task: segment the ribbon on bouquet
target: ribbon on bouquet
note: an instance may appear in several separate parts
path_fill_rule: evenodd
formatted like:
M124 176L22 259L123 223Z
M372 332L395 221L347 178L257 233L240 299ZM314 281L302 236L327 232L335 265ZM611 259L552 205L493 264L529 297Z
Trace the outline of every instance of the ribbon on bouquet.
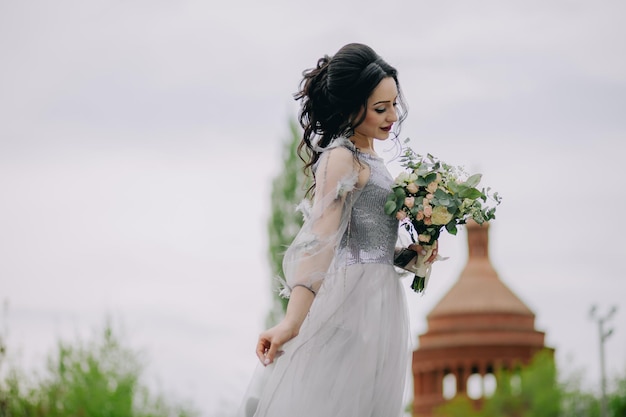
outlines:
M414 278L411 287L416 293L423 293L429 281L433 263L436 261L449 259L448 258L437 255L432 262L427 262L435 249L435 245L428 245L417 242L414 237L415 230L409 220L403 224L409 235L413 244L419 244L427 253L423 255L407 248L400 251L396 256L394 260L395 265L408 271L414 273Z

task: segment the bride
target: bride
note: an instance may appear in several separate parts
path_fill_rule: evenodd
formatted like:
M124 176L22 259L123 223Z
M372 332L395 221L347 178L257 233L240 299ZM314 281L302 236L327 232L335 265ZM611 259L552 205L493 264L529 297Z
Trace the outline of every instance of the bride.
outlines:
M373 139L384 140L393 132L396 136L405 114L396 70L364 44L347 44L332 57L325 56L318 60L316 67L304 72L300 91L295 96L301 103L300 123L305 131L298 150L313 174L312 203L301 206L305 217L304 225L284 256L283 265L286 283L284 291L290 298L284 320L260 334L255 352L262 364L247 394L242 412L246 417L400 417L409 356L409 328L404 292L393 263L396 248L398 221L384 213L383 207L393 181L383 161L374 150ZM421 247L413 244L410 249L423 254ZM435 249L429 261L437 256Z

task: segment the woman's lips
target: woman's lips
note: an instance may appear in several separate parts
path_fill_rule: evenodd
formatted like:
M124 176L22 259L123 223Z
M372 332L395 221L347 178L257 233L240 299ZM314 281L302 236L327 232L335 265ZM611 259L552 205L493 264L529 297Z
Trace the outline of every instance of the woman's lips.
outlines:
M380 129L387 132L389 132L391 130L392 126L391 124L390 126L382 128Z

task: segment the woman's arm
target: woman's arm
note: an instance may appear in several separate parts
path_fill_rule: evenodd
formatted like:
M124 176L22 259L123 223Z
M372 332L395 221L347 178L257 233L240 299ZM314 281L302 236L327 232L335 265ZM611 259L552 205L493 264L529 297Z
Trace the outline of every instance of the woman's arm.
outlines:
M286 282L291 294L285 317L279 324L260 334L257 346L257 355L264 365L272 363L283 344L295 337L308 313L316 293L327 274L335 254L336 248L345 230L350 209L346 199L356 184L359 164L355 161L351 151L343 147L338 147L323 153L316 171L316 183L314 203L309 217L285 254L283 265Z
M307 315L314 298L314 294L310 289L299 286L292 289L285 317L279 324L260 334L256 352L259 359L265 366L273 362L277 354L279 348L285 343L298 335L300 327Z

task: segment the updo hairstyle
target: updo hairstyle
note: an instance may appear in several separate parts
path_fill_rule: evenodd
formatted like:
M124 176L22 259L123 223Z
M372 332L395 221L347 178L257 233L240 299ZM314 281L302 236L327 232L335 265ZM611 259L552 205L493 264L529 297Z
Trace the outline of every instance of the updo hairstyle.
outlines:
M341 48L333 57L325 56L319 59L315 68L304 70L300 91L294 95L296 100L301 100L301 108L298 121L304 130L303 137L298 147L298 154L305 163L305 172L319 159L321 149L327 147L333 139L342 136L349 137L365 118L367 101L373 91L384 78L391 77L395 80L399 95L397 100L398 122L394 125L396 138L401 122L406 118L406 107L403 102L396 69L388 64L370 47L362 44L352 43Z

